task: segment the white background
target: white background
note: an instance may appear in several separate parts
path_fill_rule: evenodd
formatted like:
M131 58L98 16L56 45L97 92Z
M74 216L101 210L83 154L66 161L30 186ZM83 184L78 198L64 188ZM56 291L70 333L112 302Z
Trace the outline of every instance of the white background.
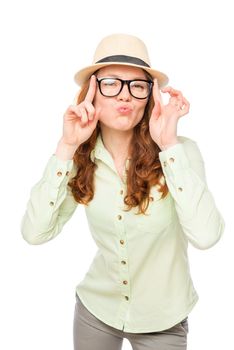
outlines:
M230 1L138 1L59 1L7 0L0 3L0 58L1 176L1 207L0 260L1 273L0 306L0 348L6 350L19 349L30 350L73 349L72 329L75 300L75 287L83 277L96 251L96 247L89 233L83 208L81 205L56 239L44 245L30 246L21 237L20 224L32 186L39 180L49 157L54 152L62 131L62 115L78 91L73 79L75 71L91 63L94 50L101 37L117 32L122 32L136 35L145 41L149 50L152 66L168 74L171 86L181 90L191 103L190 113L179 120L178 133L196 140L205 161L208 185L226 222L225 235L215 247L204 251L189 247L191 271L200 300L189 316L188 350L229 349L233 341L233 265L233 226L232 221L233 175L233 18ZM130 343L124 340L123 350L131 349Z

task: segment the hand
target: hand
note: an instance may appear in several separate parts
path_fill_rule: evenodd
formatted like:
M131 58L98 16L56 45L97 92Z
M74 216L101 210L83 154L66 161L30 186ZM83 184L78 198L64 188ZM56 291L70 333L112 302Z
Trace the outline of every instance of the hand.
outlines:
M155 105L152 111L149 123L149 130L152 138L157 145L163 150L168 146L173 145L179 142L177 136L177 125L179 118L183 116L189 112L190 104L185 98L180 91L176 90L169 86L160 90L164 93L169 93L170 97L168 102L165 106L163 103L161 94L158 86L157 79L154 79L153 94Z
M95 109L92 103L96 92L96 77L93 75L90 80L90 84L85 99L81 103L77 105L73 105L69 106L64 115L63 130L63 135L60 141L60 143L73 147L77 148L91 136L97 124L100 111Z

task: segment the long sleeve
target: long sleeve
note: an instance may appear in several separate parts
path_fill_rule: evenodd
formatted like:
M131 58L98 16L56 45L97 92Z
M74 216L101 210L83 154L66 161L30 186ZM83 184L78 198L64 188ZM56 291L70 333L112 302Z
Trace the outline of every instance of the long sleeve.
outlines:
M207 186L204 163L201 153L195 141L179 135L179 143L159 153L159 157L167 185L175 203L175 208L184 233L193 246L200 249L206 249L212 247L219 240L223 233L225 225L224 221L216 205L213 197Z
M75 176L75 168L73 160L64 161L57 158L54 153L50 158L47 164L42 177L40 181L34 185L30 192L30 196L24 216L21 223L21 233L26 241L31 244L41 244L46 242L57 236L61 231L64 225L70 218L73 214L77 206L77 203L74 199L69 186L67 185L71 177Z

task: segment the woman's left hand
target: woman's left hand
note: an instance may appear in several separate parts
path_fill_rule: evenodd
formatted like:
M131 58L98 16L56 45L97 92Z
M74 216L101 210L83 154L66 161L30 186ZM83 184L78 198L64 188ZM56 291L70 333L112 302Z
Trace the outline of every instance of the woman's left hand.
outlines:
M177 125L179 118L183 116L189 112L190 104L185 98L179 90L176 90L169 86L161 89L161 92L171 94L168 102L165 106L163 103L161 94L158 86L157 79L154 79L153 93L153 97L155 105L152 111L149 123L149 128L150 134L155 143L163 150L179 142L177 136Z

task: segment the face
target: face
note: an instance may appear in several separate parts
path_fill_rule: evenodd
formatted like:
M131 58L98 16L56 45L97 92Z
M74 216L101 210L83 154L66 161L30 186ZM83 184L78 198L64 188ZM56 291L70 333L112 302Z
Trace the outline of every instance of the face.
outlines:
M96 94L94 100L94 104L95 108L100 108L100 113L99 118L100 124L112 129L126 131L132 130L139 122L142 119L147 102L149 98L143 99L138 99L132 96L129 91L126 83L124 85L121 91L117 96L111 97L106 97L101 94L97 83L97 87ZM97 79L106 78L117 78L125 80L140 79L148 79L145 73L142 69L134 67L126 66L117 66L113 65L102 68L97 72Z

